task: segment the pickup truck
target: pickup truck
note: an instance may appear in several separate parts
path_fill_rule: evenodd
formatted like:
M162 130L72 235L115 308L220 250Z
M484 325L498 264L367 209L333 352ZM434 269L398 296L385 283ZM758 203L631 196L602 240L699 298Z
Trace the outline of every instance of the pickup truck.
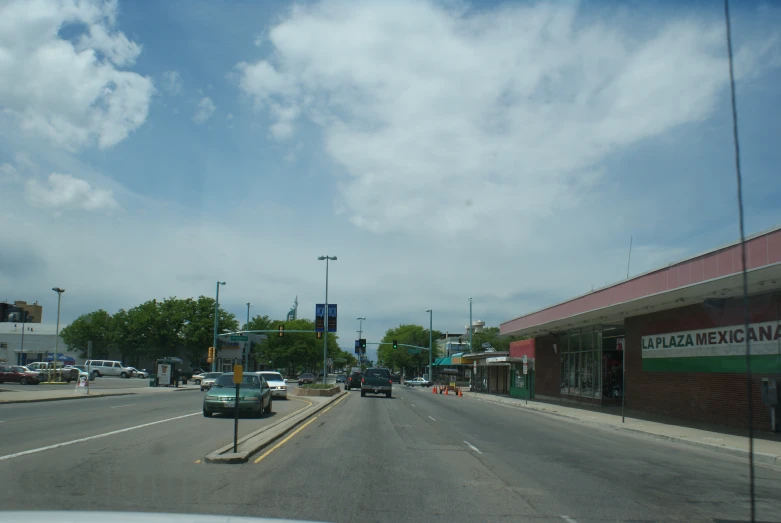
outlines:
M29 369L40 374L40 381L49 381L49 374L56 370L61 372L61 380L68 383L72 381L78 381L79 377L79 370L74 368L65 368L59 365L56 367L50 362L37 362L26 365Z
M392 394L392 382L389 369L380 368L368 368L363 374L361 382L361 397L365 397L366 393L381 394L385 394L386 398L391 398Z

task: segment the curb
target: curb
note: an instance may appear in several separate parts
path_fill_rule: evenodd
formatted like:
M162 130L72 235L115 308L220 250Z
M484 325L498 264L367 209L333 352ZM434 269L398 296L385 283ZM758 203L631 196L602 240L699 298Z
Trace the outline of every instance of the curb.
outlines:
M725 454L748 459L750 452L746 449L732 447L710 443L695 441L677 436L672 436L645 431L633 428L601 423L558 412L549 411L543 408L520 405L478 397L479 396L465 396L478 400L525 410L572 420L606 430L611 430L619 432L623 431L648 437L683 444L688 446L701 448ZM776 466L781 466L781 455L753 452L754 461Z
M343 392L316 406L314 402L306 407L288 415L271 425L262 428L238 440L238 447L252 439L260 436L259 441L253 442L248 450L232 453L233 443L226 445L207 455L204 459L205 463L228 464L239 464L247 462L252 456L284 436L305 421L348 393ZM267 432L269 433L268 437L264 437Z
M115 394L94 394L79 396L69 396L49 398L24 399L20 400L0 400L0 405L7 404L29 403L38 402L44 402L68 400L72 400L96 398L118 396L133 395L137 393L117 393Z

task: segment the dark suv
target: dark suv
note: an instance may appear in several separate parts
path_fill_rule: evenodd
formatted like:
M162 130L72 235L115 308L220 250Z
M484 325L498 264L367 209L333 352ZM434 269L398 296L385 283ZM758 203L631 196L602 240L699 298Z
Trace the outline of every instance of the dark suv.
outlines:
M401 377L399 373L391 373L390 376L390 380L391 378L392 382L400 384L401 382Z
M358 372L352 372L348 377L345 384L345 390L349 390L354 389L361 389L362 373Z

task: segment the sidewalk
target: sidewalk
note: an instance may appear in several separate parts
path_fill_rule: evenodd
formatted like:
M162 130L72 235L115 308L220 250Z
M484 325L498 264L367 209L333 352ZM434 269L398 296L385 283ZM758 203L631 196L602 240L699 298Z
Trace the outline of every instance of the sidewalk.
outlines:
M712 424L698 423L701 428L666 423L661 420L675 422L673 419L649 415L641 419L633 413L627 415L623 424L620 415L608 411L567 406L530 400L527 406L525 400L481 393L463 392L465 398L491 402L566 418L573 421L598 426L605 429L638 433L657 438L705 448L727 454L743 457L747 457L749 452L749 439L744 435L745 431L729 427ZM754 443L754 459L758 462L777 466L781 466L781 434L761 433L759 439L755 432ZM657 418L658 422L647 418Z
M60 388L54 390L39 386L15 387L4 387L0 384L0 405L4 404L83 399L103 397L142 394L161 394L169 392L179 392L191 390L201 390L199 385L182 385L178 388L172 387L137 387L115 388L102 388L92 387L89 395L76 392L76 387Z

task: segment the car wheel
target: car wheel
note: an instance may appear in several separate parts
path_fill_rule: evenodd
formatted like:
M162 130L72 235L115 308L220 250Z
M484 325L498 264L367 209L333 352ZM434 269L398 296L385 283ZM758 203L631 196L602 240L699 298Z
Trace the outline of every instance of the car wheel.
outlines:
M392 397L392 393L391 392L387 392L386 394L386 398L390 398Z
M28 383L28 382L27 378L23 377L20 380L20 384L23 385L27 385Z
M202 386L200 389L201 393L202 392L205 390Z
M211 418L213 415L213 413L204 408L203 409L203 415L204 417Z
M271 414L272 412L272 400L273 399L269 398L269 402L267 407L266 407L265 411L267 414Z
M365 397L366 393L362 390L361 391L361 397Z
M129 377L128 376L126 372L121 372L119 377L124 379L125 378Z
M96 377L102 377L102 376L98 371L94 371L95 378Z
M196 385L200 385L201 381L202 380L196 380L194 381Z

